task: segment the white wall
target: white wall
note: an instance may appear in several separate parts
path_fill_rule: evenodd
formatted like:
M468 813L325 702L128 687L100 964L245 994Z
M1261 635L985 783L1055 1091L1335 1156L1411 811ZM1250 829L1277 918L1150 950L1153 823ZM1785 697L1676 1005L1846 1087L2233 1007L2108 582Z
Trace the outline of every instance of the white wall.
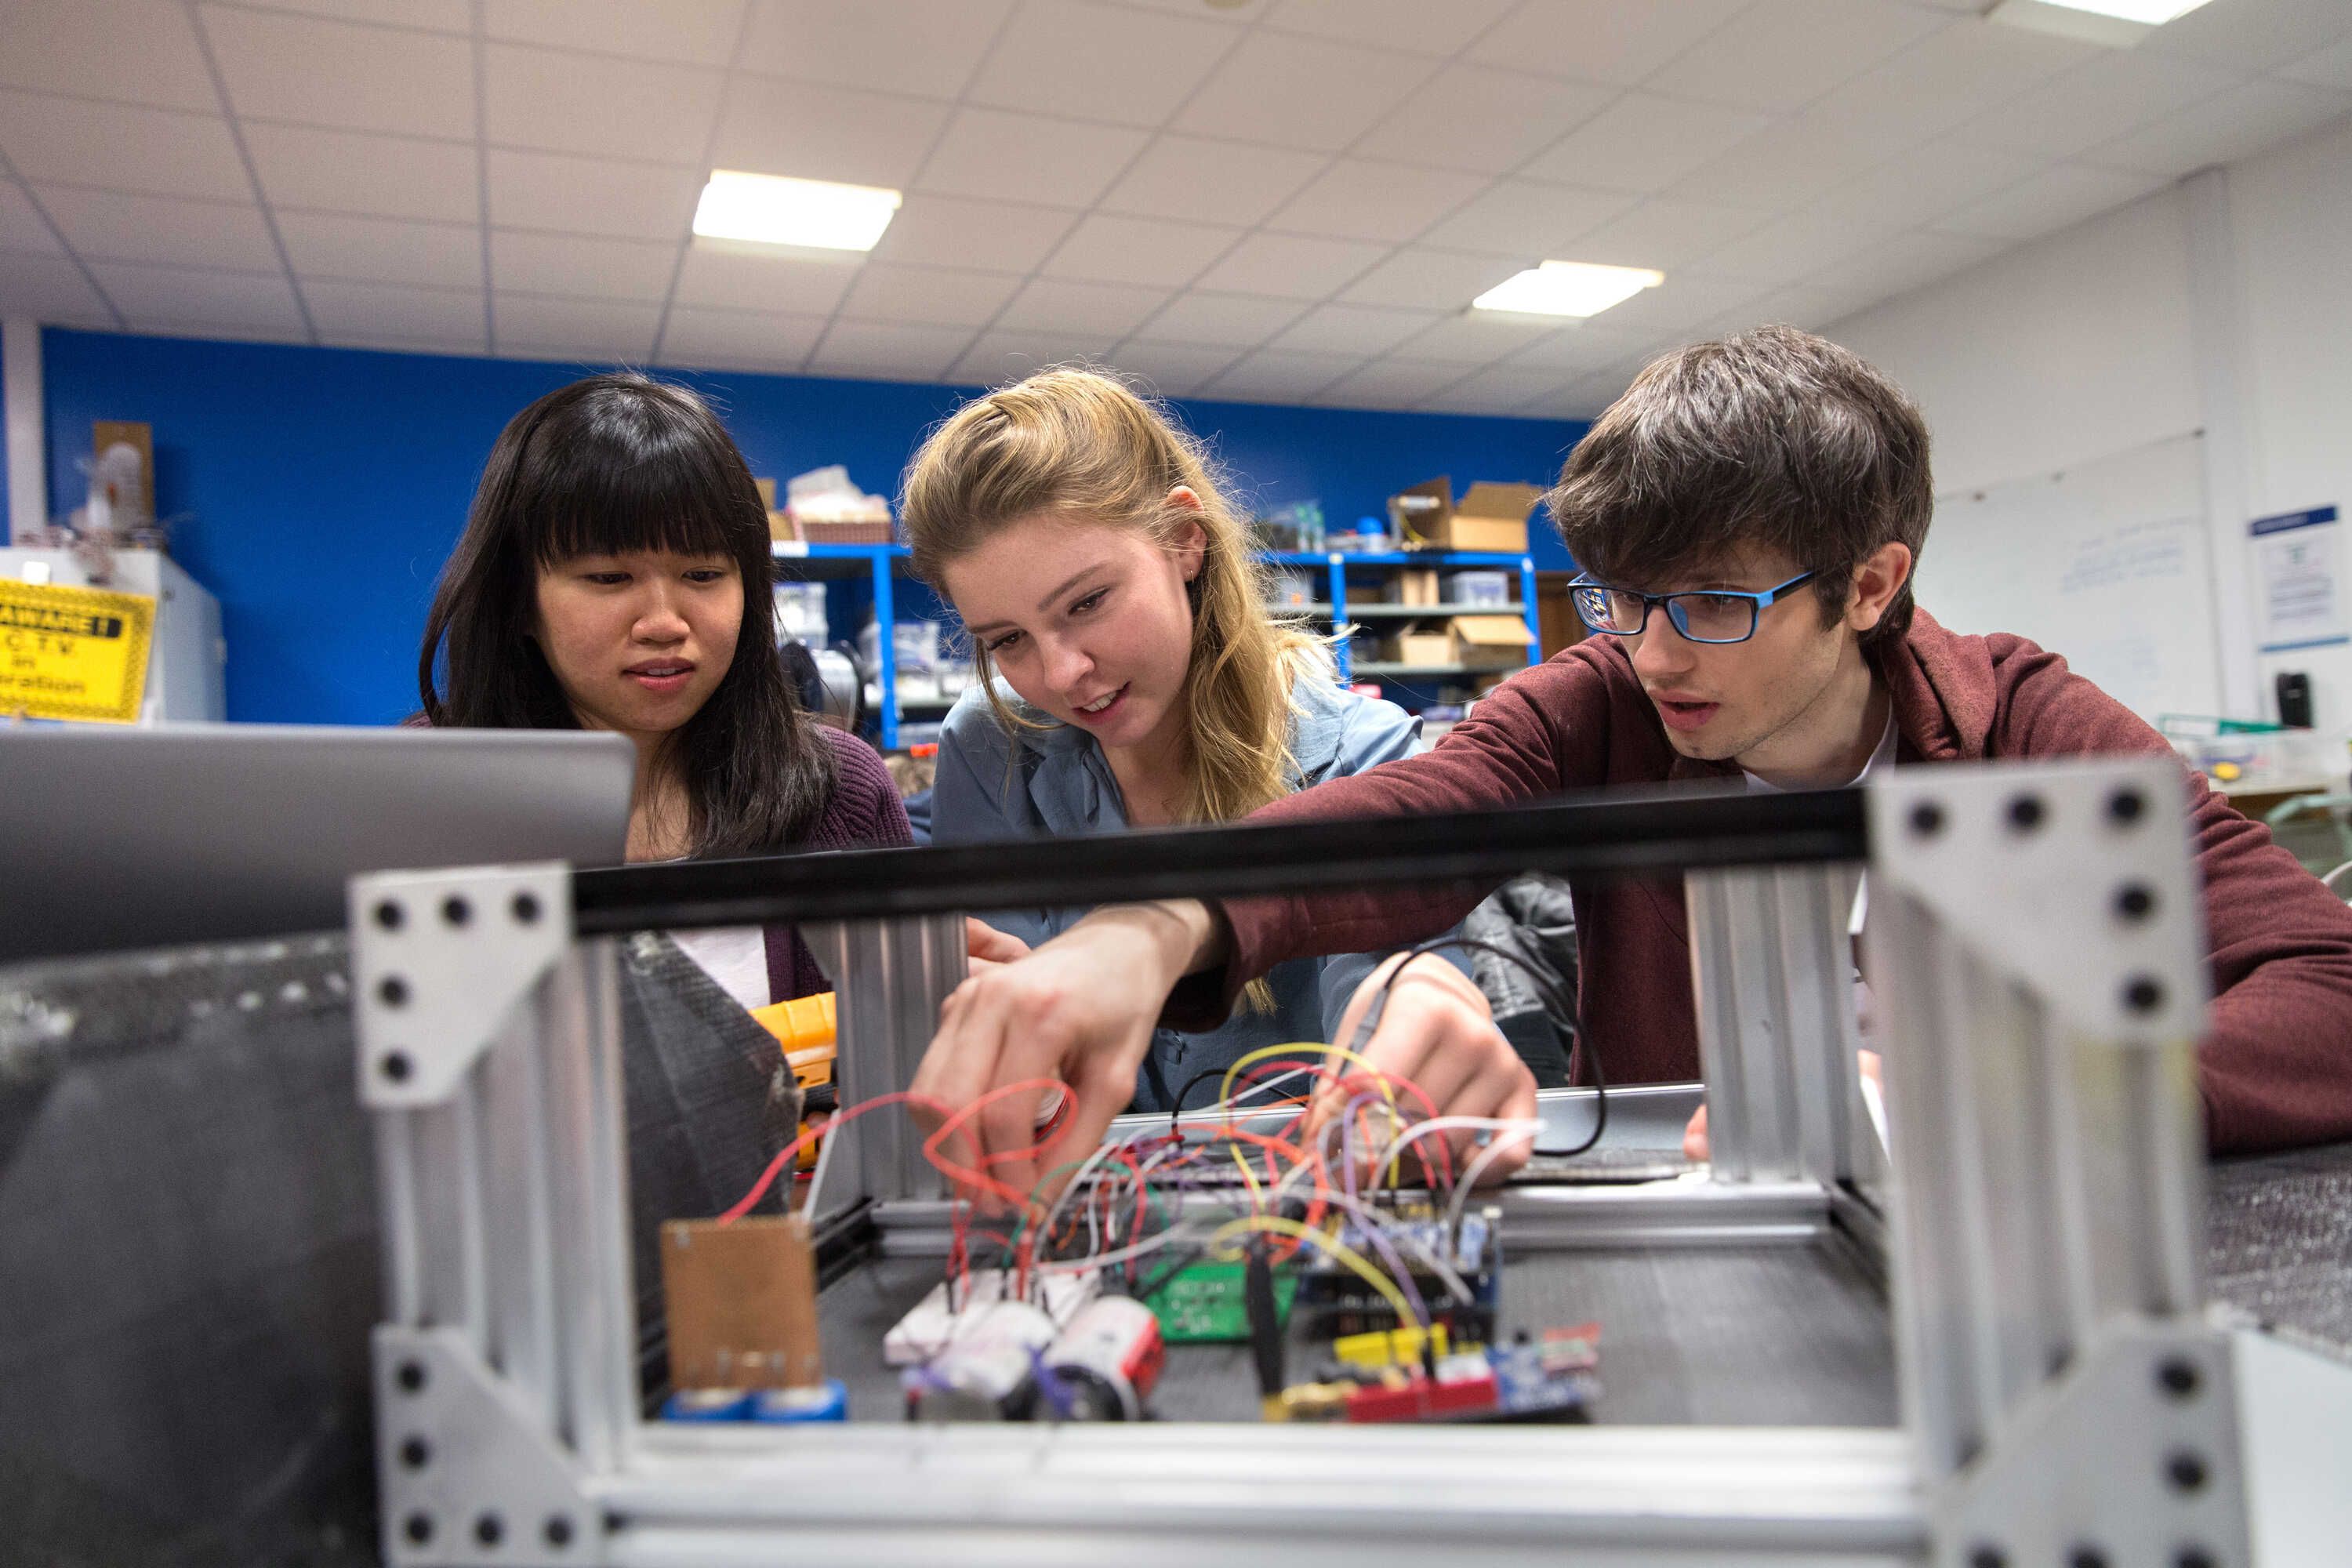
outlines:
M2233 437L2225 457L2242 468L2242 499L2231 500L2231 483L2213 484L2210 542L2224 595L2246 563L2244 524L2250 517L2335 503L2352 520L2352 120L2226 170L2226 229L2200 274L2192 225L2212 222L2215 207L2174 186L1843 321L1827 331L1899 381L1924 408L1935 435L1937 491L1944 495L2063 470L2204 429ZM2309 671L2321 729L2352 731L2352 646L2250 660L2252 605L2242 598L2216 618L2246 689L2259 673L2259 713L2272 711L2271 676L2279 668ZM2199 310L2236 324L2228 364L2200 362ZM1923 560L1923 603L1937 553L1969 548L1967 538L1936 532ZM2219 647L2211 690L2232 689Z

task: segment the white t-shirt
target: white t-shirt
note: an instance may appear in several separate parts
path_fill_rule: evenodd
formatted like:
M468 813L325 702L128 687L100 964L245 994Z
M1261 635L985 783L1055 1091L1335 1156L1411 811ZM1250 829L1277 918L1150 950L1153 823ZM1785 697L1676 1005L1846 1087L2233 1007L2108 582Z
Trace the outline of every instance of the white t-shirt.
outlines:
M768 1005L772 999L763 927L749 926L668 931L673 942L747 1011Z
M1850 787L1863 783L1876 770L1893 766L1895 761L1896 731L1891 704L1885 729L1877 744L1859 773L1840 787ZM1747 788L1751 793L1781 793L1781 787L1743 769Z

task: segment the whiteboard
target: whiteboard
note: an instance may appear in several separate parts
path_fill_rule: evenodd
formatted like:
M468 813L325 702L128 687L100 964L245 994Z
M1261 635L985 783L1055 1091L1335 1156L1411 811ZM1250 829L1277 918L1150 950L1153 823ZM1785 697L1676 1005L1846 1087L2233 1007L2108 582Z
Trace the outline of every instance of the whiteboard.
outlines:
M1948 629L1969 633L2012 632L2064 656L2072 667L2152 723L2159 713L2212 714L2221 707L2206 523L2201 436L2191 434L2051 473L1940 496L1917 573L1916 601Z

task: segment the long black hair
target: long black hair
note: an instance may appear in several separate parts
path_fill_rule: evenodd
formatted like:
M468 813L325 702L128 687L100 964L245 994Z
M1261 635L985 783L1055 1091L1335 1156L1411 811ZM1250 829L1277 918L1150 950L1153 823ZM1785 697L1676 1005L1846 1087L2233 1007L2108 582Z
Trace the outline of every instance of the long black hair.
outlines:
M726 854L777 848L804 837L821 819L835 784L832 752L796 703L765 631L772 613L772 563L764 505L746 462L717 417L694 393L632 372L593 375L543 395L511 419L492 447L462 536L443 572L426 625L417 673L425 721L436 727L576 729L581 725L532 634L538 570L583 555L657 550L731 559L743 583L744 619L730 665L711 696L656 752L656 764L677 768L689 802L693 854Z

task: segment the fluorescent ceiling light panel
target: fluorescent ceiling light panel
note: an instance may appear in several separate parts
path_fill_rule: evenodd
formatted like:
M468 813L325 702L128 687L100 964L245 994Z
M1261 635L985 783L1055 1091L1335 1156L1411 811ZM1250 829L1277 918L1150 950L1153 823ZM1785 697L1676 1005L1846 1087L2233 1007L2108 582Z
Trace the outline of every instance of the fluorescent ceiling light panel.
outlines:
M1524 270L1475 299L1474 309L1530 314L1588 318L1664 281L1664 275L1656 270L1548 259L1537 268Z
M692 226L695 236L785 246L859 251L869 251L878 241L903 201L898 190L721 170L713 171L698 202Z
M2131 47L2153 29L2208 3L2204 0L2004 0L1988 14L1992 22L2113 47Z

